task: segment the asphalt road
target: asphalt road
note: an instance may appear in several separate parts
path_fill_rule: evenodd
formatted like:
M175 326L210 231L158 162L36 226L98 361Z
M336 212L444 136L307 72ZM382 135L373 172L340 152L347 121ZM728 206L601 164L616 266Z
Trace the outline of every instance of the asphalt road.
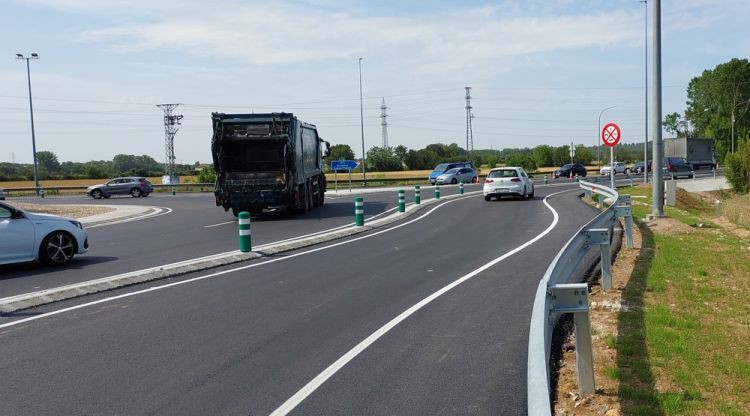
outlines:
M553 224L553 215L543 202L544 195L561 189L539 188L535 199L485 202L479 195L444 203L391 229L281 256L50 305L0 317L0 397L5 414L66 414L253 415L270 414L354 347L419 302L462 277L471 278L418 309L370 343L315 388L309 388L290 413L299 415L462 414L525 414L525 367L529 317L535 289L550 261L574 232L597 213L567 191L548 200L560 216L559 222L540 240L472 276L472 272L540 235Z

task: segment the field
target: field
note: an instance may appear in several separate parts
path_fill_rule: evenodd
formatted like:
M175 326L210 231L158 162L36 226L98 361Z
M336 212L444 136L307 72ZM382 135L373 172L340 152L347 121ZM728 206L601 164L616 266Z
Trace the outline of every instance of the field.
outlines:
M407 178L417 180L426 179L431 171L429 170L414 170L410 171L372 172L367 173L367 179L382 179ZM104 178L100 179L53 180L40 180L40 187L88 186L107 182L110 178ZM5 189L34 187L34 181L10 181L6 182L0 182L0 187ZM344 173L333 174L328 172L326 175L329 181L336 179L340 181L348 181L348 174ZM557 167L543 167L536 170L533 174L540 175L551 174ZM196 183L197 180L195 176L180 176L181 183ZM154 184L161 184L161 177L149 177L148 180ZM362 180L362 172L351 174L352 180ZM486 175L489 170L486 166L479 169L479 175ZM587 166L587 169L596 169L596 166Z

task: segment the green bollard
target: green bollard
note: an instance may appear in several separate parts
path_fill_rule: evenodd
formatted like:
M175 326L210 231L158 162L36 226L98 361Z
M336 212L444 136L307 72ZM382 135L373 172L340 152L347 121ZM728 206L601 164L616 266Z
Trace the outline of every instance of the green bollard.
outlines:
M548 178L546 174L544 176L544 184L547 185L548 183Z
M439 199L440 197L440 190L439 185L436 184L435 187L435 199Z
M176 188L174 187L172 187L172 196L175 196L176 192Z
M403 190L399 190L398 193L398 211L403 213L404 211L405 213L405 191Z
M45 198L45 193L44 189L40 189L39 192L39 196L40 194L41 198Z
M415 185L415 189L414 200L415 205L419 205L421 202L421 194L420 187L419 185Z
M464 193L464 186L463 182L461 182L459 188L459 194L463 195Z
M239 248L241 252L248 252L252 251L251 227L251 223L250 214L244 211L239 213L238 219L239 223Z
M364 204L362 195L355 197L355 226L364 226Z

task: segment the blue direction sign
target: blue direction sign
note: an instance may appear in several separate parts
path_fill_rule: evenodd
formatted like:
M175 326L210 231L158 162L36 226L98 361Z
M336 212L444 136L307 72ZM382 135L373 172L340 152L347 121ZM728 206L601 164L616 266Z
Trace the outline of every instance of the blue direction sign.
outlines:
M331 171L349 171L355 169L358 165L357 161L351 160L332 160L331 163Z

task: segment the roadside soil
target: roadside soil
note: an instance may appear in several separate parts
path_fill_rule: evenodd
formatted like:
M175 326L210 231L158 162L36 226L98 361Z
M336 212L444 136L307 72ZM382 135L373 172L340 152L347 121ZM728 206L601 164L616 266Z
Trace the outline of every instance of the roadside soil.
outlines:
M638 226L633 228L633 249L621 248L612 267L612 289L604 292L598 282L593 283L589 297L594 357L594 367L596 387L596 394L584 396L578 395L578 388L575 353L575 335L569 336L563 346L557 389L557 400L554 410L554 415L602 416L617 416L621 414L619 398L619 382L607 372L617 368L617 351L610 347L611 340L617 338L618 328L618 312L632 307L623 302L623 290L628 284L637 260L643 248L643 240ZM685 234L695 232L693 228L673 218L664 217L647 222L641 222L639 226L648 227L654 234Z
M37 204L12 201L8 201L9 204L29 212L50 214L74 218L81 218L105 213L114 211L114 208L97 206L81 205L69 205Z

